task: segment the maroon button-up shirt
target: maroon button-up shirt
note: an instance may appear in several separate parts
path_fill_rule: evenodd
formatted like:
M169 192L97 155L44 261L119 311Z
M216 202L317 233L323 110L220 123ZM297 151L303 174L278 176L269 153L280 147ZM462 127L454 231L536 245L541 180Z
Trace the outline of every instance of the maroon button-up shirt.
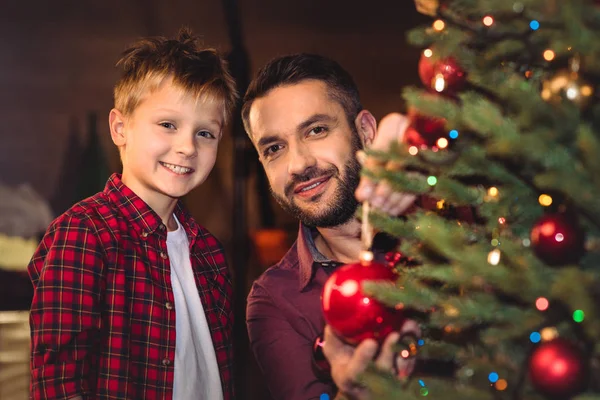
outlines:
M337 391L333 382L319 379L314 371L312 357L312 346L317 336L323 332L325 324L320 299L323 287L329 276L340 264L329 260L318 251L314 243L311 229L301 224L297 240L279 263L270 268L255 281L248 297L247 310L247 325L251 346L258 363L265 377L269 389L275 400L302 400L319 399L324 392L333 398ZM380 262L385 254L374 249L376 257Z
M35 289L30 318L32 342L31 371L31 396L35 399L66 399L79 395L86 399L172 399L175 347L175 322L176 316L166 241L166 229L158 215L114 174L107 183L105 190L75 205L52 223L27 268ZM233 399L231 332L232 328L231 282L223 251L216 238L194 221L179 202L174 212L189 237L191 262L198 291L210 329L218 363L225 400Z

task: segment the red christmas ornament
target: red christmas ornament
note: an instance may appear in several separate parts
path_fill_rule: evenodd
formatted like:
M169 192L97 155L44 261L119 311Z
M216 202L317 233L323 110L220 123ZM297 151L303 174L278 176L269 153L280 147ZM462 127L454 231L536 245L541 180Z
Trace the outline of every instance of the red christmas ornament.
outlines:
M531 242L533 250L538 257L549 265L561 265L573 263L577 263L584 253L584 233L577 223L576 219L567 217L568 215L561 213L553 213L542 216L533 227L531 231Z
M456 61L453 57L438 60L434 63L422 52L418 67L419 76L423 84L427 87L439 93L453 94L459 91L463 86L466 81L466 73Z
M433 81L434 75L434 63L432 62L431 57L426 56L423 51L419 60L418 67L418 74L421 81L426 87L430 88Z
M445 120L440 118L427 117L412 111L408 113L411 120L411 124L407 130L404 137L406 142L410 145L420 147L434 147L439 139L446 136L447 132L445 126Z
M331 368L329 363L323 352L323 346L325 342L323 339L323 335L321 334L315 338L312 349L313 361L316 375L322 380L331 380Z
M364 294L362 287L364 281L382 280L392 282L398 278L394 271L385 265L373 262L361 262L342 266L332 274L325 284L322 297L322 306L326 322L332 327L336 334L351 344L356 344L364 339L371 338L377 340L381 343L388 334L401 328L405 318L402 312L387 306Z
M575 346L565 339L560 338L539 345L532 354L529 361L529 374L530 380L534 387L541 393L550 398L561 399L567 399L582 391L585 387L588 373L588 369L582 354Z

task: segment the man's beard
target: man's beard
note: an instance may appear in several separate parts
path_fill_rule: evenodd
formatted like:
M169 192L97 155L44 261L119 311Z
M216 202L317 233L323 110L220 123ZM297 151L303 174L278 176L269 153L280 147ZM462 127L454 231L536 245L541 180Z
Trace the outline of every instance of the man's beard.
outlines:
M271 190L272 195L283 209L296 217L303 223L308 226L325 228L338 226L344 224L354 217L358 204L354 193L359 183L361 166L355 156L356 151L362 149L362 144L357 134L353 132L352 148L349 159L345 166L342 174L335 166L325 170L314 167L305 170L302 174L294 175L285 187L284 196L278 195ZM322 211L315 212L304 210L296 204L292 196L294 188L297 184L322 176L330 176L329 180L337 180L338 184L332 198L328 204L321 204ZM322 193L312 198L313 201L319 201Z

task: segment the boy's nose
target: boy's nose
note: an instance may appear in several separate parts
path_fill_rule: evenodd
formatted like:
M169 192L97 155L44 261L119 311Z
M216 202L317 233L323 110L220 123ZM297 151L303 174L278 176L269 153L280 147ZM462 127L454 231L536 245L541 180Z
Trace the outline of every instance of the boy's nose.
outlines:
M180 137L175 144L175 150L179 153L187 157L194 157L197 152L196 143L193 137L192 138L186 137Z

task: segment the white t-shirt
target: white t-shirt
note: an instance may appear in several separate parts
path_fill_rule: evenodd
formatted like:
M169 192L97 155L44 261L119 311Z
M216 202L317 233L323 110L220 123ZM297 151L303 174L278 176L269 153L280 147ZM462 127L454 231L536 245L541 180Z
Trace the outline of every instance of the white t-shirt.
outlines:
M223 395L218 366L214 348L206 318L195 281L190 260L189 243L186 232L175 217L178 226L177 230L167 234L167 249L170 261L172 286L174 295L176 316L176 343L175 354L173 400L223 400Z

